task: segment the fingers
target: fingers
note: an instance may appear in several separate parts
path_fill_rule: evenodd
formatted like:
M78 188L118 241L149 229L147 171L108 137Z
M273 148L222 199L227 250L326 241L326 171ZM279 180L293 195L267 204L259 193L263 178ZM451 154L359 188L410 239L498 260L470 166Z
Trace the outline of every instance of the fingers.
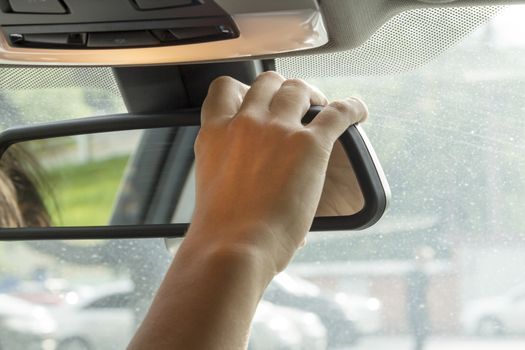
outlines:
M333 102L327 105L314 119L310 124L305 126L326 139L333 144L348 127L354 124L365 121L368 116L368 110L364 102L357 98L352 97L347 99Z
M288 118L300 122L302 118L311 105L326 105L328 101L325 95L321 91L300 79L290 79L283 82L280 88L276 93L270 105L270 112L280 118Z
M276 72L266 72L259 75L250 87L230 77L220 77L211 82L208 94L203 104L201 116L201 125L228 120L242 110L248 111L248 114L260 115L260 111L270 111L270 114L280 118L290 118L299 122L311 105L327 105L306 127L333 143L351 125L366 120L368 113L366 105L359 99L354 97L327 104L327 100L323 93L316 88L299 79L286 80Z
M285 80L280 74L272 71L268 71L258 75L248 92L247 92L241 107L241 110L257 114L257 111L265 110L265 111L269 110L271 102L276 92L278 91Z
M205 125L209 123L218 122L230 119L237 113L249 88L248 86L230 77L222 76L215 79L210 85L207 96L204 101L201 112L201 125Z

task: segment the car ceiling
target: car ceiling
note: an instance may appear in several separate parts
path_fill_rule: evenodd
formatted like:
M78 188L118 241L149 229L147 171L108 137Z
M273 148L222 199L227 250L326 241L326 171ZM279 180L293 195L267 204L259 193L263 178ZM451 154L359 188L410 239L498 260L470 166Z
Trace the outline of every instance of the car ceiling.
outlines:
M378 29L394 16L404 11L425 8L459 7L472 6L489 6L525 3L525 0L323 0L319 1L329 34L329 43L320 48L308 50L307 54L333 52L347 50L358 47L371 37Z
M278 55L262 58L277 58L277 68L287 76L308 77L316 76L389 74L411 69L430 60L498 12L498 5L525 3L525 0L396 0L320 0L319 5L324 17L329 36L329 42L322 47L305 51ZM2 65L0 71L0 90L73 86L108 87L114 93L116 86L108 68L87 68L67 69L58 67L42 69L10 65ZM284 10L294 2L272 1L276 10ZM446 23L452 29L444 33L442 18L448 15L455 19ZM216 0L219 4L227 9L235 0ZM249 3L237 1L235 11L243 13L242 4ZM486 6L474 8L466 6ZM443 40L445 34L449 36Z
M475 7L448 7L411 9L397 14L380 27L371 37L358 47L342 51L280 58L276 60L276 69L284 75L290 77L310 78L317 77L364 76L385 75L396 74L412 70L432 60L491 19L505 7L501 6L477 6Z
M391 19L402 12L422 8L433 8L499 5L524 3L525 0L318 0L316 5L316 0L295 0L283 1L277 0L260 2L256 1L236 0L215 0L226 12L234 16L248 12L265 11L270 14L272 11L284 13L293 9L308 8L314 8L318 5L323 16L328 35L328 42L320 47L301 51L252 57L253 58L273 58L345 51L357 48L368 41L371 37ZM105 18L105 14L101 13L101 19ZM399 43L404 38L398 38ZM398 20L397 24L404 25ZM462 25L459 22L454 24Z

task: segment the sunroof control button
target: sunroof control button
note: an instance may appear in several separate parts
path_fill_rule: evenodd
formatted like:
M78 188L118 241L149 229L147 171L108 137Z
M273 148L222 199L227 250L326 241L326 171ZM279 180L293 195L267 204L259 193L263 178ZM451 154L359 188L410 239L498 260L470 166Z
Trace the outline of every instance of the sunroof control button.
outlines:
M18 13L26 13L49 14L63 14L67 13L66 9L59 0L9 0L10 5L13 12Z

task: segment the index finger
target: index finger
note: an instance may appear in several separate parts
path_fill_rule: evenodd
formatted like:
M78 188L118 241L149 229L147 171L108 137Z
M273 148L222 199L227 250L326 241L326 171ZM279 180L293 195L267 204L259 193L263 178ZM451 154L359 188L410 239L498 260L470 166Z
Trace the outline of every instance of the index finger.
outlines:
M221 76L212 81L209 88L208 93L203 103L201 111L201 126L205 125L209 123L218 122L230 119L237 113L249 88L248 86L233 78L226 76Z
M354 124L365 121L368 116L368 109L363 101L354 97L343 100L335 101L327 105L306 127L312 130L316 133L325 138L332 144L336 141L347 128Z

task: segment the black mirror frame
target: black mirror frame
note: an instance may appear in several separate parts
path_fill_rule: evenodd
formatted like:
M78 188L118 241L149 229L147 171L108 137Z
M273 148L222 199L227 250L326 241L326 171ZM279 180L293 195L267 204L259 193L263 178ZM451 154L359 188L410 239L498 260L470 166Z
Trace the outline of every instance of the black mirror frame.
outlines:
M382 168L366 135L359 125L352 125L339 139L353 167L364 197L364 207L357 213L350 216L328 217L319 217L315 219L310 231L358 230L367 228L376 223L386 211L390 197L390 190ZM121 114L78 119L10 128L0 134L0 158L11 145L21 142L50 138L107 132L181 126L200 126L200 107L159 114ZM0 241L45 240L113 239L138 238L170 238L183 237L189 226L188 224L150 224L146 225L126 225L79 227L0 228ZM322 107L312 106L302 121L308 124L320 111Z

